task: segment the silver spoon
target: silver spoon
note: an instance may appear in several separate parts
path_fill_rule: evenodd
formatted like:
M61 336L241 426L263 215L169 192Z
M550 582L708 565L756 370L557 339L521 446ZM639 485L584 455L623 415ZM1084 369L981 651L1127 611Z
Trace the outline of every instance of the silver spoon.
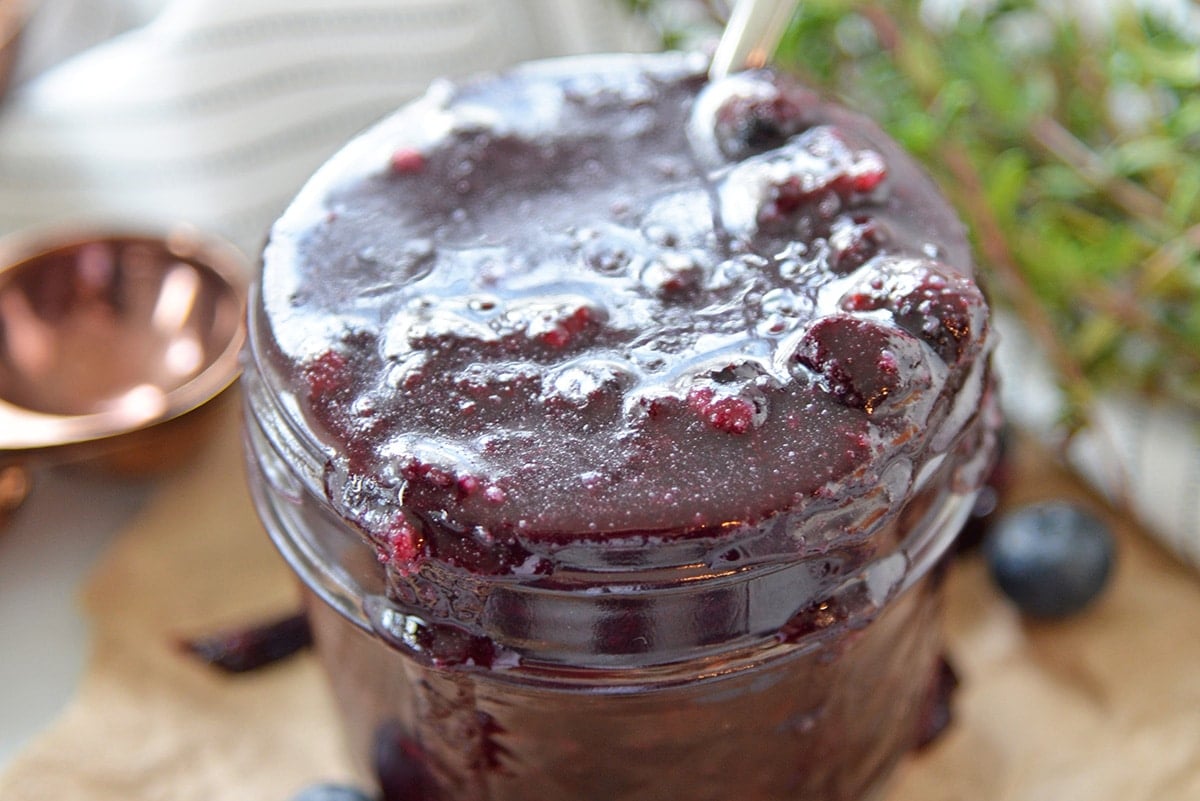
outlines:
M799 5L799 0L739 0L734 7L716 49L708 72L710 80L717 80L725 77L732 72L764 66L769 60L783 35L792 16Z

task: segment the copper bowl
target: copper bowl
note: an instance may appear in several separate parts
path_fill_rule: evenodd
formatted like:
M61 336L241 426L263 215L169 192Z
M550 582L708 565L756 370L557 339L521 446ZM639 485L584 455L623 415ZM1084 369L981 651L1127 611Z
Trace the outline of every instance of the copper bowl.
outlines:
M164 428L209 403L236 379L239 369L238 354L244 338L244 304L250 268L242 254L230 245L181 226L162 235L62 230L19 235L0 241L0 462L16 463L47 456L54 460L77 459L124 450L144 455L148 468L173 460L183 452L165 435L181 427Z

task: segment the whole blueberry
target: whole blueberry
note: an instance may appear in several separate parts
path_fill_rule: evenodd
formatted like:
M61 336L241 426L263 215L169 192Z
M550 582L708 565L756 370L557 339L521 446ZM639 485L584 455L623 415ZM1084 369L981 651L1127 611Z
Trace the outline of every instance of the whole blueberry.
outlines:
M1052 619L1066 617L1082 610L1097 597L1107 582L1115 557L1115 546L1110 528L1098 518L1074 504L1065 502L1045 502L1017 509L1005 515L994 524L984 543L984 554L994 581L1022 612L1032 617Z
M373 797L360 789L349 785L325 783L308 786L292 797L291 801L376 801Z

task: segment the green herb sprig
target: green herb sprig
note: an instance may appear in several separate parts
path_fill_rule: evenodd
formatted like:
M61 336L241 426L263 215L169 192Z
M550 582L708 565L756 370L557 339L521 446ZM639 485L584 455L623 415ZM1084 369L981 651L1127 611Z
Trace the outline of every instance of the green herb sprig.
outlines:
M805 0L776 55L777 64L872 116L925 165L951 198L970 229L985 278L997 300L1017 314L1048 355L1067 394L1066 422L1083 423L1093 394L1113 387L1168 398L1200 410L1200 45L1166 23L1127 8L1090 27L1067 15L1054 16L1033 0L1009 0L938 22L916 1Z

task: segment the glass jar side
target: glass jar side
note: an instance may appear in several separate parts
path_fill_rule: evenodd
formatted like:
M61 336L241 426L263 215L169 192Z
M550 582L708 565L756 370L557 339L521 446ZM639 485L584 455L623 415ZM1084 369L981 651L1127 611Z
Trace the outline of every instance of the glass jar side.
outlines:
M826 646L723 674L718 665L670 686L653 685L612 693L601 687L513 683L493 674L423 665L354 625L312 593L309 597L316 645L344 717L351 748L367 770L402 773L433 788L428 797L450 801L528 801L656 801L663 798L763 801L862 801L880 788L894 765L918 740L926 706L938 702L936 680L941 651L937 616L940 593L935 578L924 578L870 625L844 634Z
M400 761L408 775L428 784L428 798L449 801L525 799L630 801L666 797L846 801L868 797L912 744L936 683L940 650L937 580L929 572L954 537L973 497L954 483L954 464L943 465L895 523L897 547L866 561L847 559L845 575L823 575L829 559L757 565L723 575L621 585L618 575L572 589L450 573L430 578L437 597L456 596L444 610L398 593L370 544L313 487L319 472L312 445L297 438L254 370L247 370L247 446L254 497L269 533L306 586L319 654L335 689L354 751L366 767ZM443 625L462 647L457 653L434 650L421 637ZM495 649L480 658L470 638Z

